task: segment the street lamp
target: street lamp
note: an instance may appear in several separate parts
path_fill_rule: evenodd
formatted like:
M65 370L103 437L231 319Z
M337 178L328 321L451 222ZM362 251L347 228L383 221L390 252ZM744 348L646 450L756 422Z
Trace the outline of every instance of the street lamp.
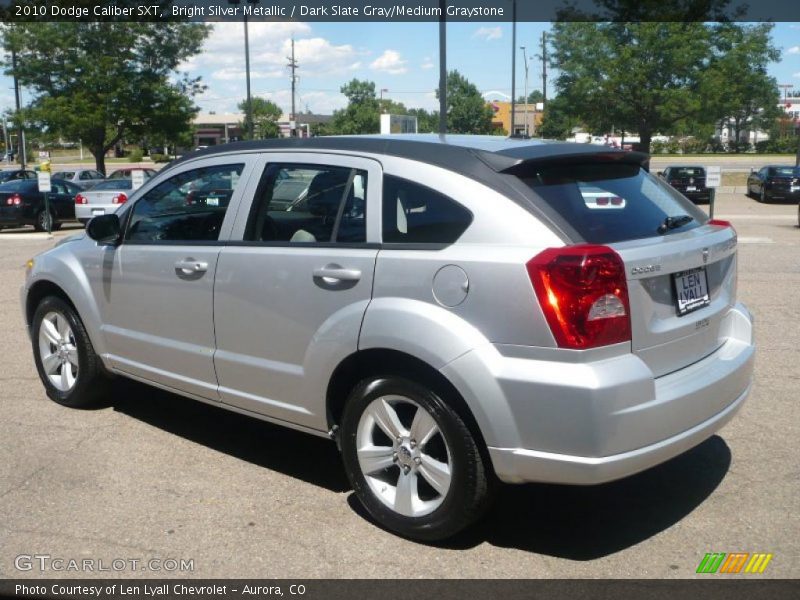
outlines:
M526 50L526 46L519 46L522 51L524 61L525 77L524 87L525 101L525 133L529 138L529 129L528 100L528 80L529 70L527 57Z

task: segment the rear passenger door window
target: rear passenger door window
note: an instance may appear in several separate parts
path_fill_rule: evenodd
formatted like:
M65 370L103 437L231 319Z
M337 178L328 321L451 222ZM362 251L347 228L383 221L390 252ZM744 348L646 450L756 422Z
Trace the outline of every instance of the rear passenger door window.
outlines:
M179 173L150 190L134 204L124 240L132 242L217 241L227 209L238 184L244 163L202 167Z
M384 175L382 215L383 243L418 244L450 244L456 241L471 224L473 216L469 210L454 200L430 188L396 176Z
M366 209L367 171L355 168L312 164L275 164L268 165L257 191L243 240L253 242L304 244L333 243L361 243L366 241Z

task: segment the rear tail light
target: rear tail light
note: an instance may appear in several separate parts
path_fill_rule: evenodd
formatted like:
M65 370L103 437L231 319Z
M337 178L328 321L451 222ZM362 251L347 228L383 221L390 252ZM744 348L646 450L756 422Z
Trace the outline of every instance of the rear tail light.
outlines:
M676 185L681 183L680 180L670 180L669 183L671 185Z
M8 205L18 206L22 203L22 199L20 195L18 194L13 194L13 195L7 198L6 203Z
M716 219L711 219L706 222L706 225L719 226L717 227L729 228L733 230L734 234L736 234L736 231L732 223L726 220Z
M112 204L123 204L128 200L127 196L123 193L119 193L119 194L114 196L112 199Z
M587 349L631 340L630 311L624 264L619 255L609 247L597 245L578 245L568 247L547 249L529 261L526 267L537 297L556 341L560 347L574 349Z
M87 198L78 193L75 198L75 204L79 204L83 205L84 204L88 204Z

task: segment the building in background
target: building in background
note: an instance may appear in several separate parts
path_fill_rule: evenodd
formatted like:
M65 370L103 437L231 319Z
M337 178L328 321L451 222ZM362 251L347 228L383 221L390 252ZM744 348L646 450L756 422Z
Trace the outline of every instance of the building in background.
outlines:
M515 131L511 132L511 102L507 101L498 101L496 100L489 103L494 112L492 124L495 129L502 129L510 135L524 135L526 131L526 120L528 127L528 133L531 137L537 135L537 131L543 120L543 103L516 103L514 106L515 120Z
M243 113L198 113L193 121L194 131L194 147L205 146L212 146L244 139L244 133L243 125L245 117ZM293 124L297 137L310 137L315 125L328 123L332 119L332 115L302 114L297 115L296 123L291 122L288 114L283 114L278 121L281 137L291 137Z

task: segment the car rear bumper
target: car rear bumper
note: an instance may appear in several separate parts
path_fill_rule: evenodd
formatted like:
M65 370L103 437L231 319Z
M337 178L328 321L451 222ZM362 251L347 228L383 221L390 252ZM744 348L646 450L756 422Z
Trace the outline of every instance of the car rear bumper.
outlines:
M599 484L623 478L645 470L668 460L696 446L708 438L730 421L743 404L750 390L749 385L731 404L711 418L677 435L644 447L610 456L594 457L564 455L519 448L489 448L489 453L498 477L507 483L519 483L533 481L581 485Z
M82 222L87 222L92 218L98 214L111 214L116 212L116 210L122 205L110 204L75 204L75 215L76 219Z
M541 482L589 485L618 479L652 467L701 443L725 424L743 403L751 387L755 353L751 316L743 305L732 308L726 318L724 343L708 357L672 373L656 378L642 360L630 353L584 362L556 362L505 356L483 349L466 354L441 370L462 393L484 434L495 471L500 479L508 483ZM480 383L480 377L493 377L494 389Z

